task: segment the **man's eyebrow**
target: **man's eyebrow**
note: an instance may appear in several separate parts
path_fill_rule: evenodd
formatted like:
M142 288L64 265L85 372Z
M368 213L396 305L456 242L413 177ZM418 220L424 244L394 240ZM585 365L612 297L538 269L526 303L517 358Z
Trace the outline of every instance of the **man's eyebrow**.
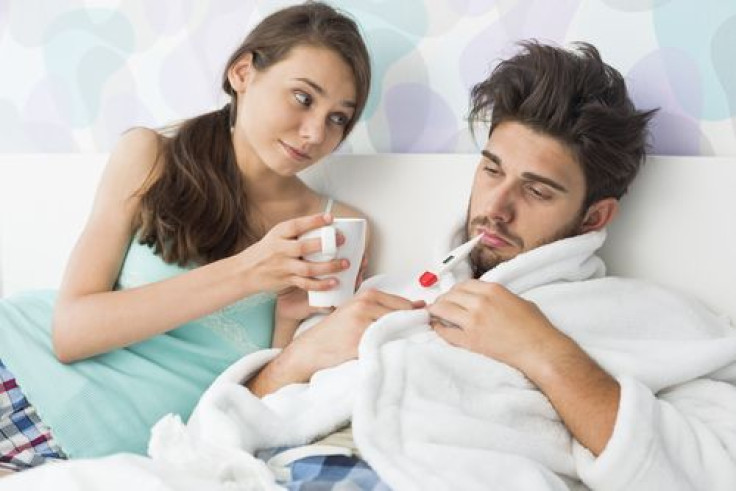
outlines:
M540 182L549 186L563 193L568 193L568 189L563 186L557 182L553 180L543 176L533 173L529 172L525 172L521 174L523 178L529 180Z
M299 77L294 80L296 80L305 83L314 89L318 94L322 96L326 96L326 92L324 88L312 80L308 78ZM348 100L343 100L345 101L341 101L341 104L351 108L356 108L356 102Z
M569 193L568 189L558 182L546 177L530 172L525 172L521 175L524 179L543 183L556 190L565 193ZM493 153L487 150L482 150L481 153L484 157L498 165L502 165L502 161L500 157Z
M499 165L501 165L501 159L496 155L487 150L482 150L481 152L482 156L491 161Z

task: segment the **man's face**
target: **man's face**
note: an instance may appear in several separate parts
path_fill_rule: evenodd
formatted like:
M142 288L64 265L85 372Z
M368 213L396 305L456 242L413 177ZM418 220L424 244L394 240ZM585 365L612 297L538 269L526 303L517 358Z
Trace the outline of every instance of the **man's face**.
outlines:
M582 208L586 189L583 171L571 152L554 138L544 135L516 122L503 122L495 128L486 144L474 178L468 214L467 229L469 238L484 233L483 237L471 254L471 262L476 277L521 253L551 242L580 233L583 216Z

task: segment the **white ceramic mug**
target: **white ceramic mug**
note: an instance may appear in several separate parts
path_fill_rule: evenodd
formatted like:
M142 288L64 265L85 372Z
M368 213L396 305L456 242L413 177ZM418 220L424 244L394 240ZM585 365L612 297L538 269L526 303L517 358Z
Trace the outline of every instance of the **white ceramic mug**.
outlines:
M319 277L320 278L335 276L340 283L334 288L326 291L308 291L308 301L310 306L319 307L337 307L353 297L355 290L355 285L365 249L365 240L367 224L364 218L335 218L331 225L310 231L302 235L299 239L320 238L322 243L322 251L304 257L307 261L323 262L338 258L346 258L351 263L348 269L338 273ZM345 242L340 247L336 247L336 229L344 236Z

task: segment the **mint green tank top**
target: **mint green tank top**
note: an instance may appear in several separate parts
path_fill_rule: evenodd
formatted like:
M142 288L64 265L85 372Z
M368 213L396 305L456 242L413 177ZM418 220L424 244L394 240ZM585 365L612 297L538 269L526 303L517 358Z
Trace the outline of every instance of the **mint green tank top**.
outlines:
M212 314L137 344L67 365L60 363L53 354L51 342L51 323L56 293L51 291L24 293L0 300L0 358L15 376L21 388L67 455L73 458L94 457L120 452L145 454L152 425L167 413L179 414L186 421L203 392L224 369L243 355L270 346L274 323L275 295L268 293L260 293L241 300ZM117 289L127 289L175 276L188 269L166 263L148 247L133 241L128 250L118 281Z

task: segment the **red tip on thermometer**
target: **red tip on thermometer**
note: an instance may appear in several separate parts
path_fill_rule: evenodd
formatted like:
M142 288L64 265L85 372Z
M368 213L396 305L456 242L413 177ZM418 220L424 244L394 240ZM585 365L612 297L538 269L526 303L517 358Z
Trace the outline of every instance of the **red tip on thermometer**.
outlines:
M454 268L456 265L467 257L478 242L480 241L482 234L479 235L451 251L438 266L436 272L426 271L419 277L419 282L421 286L426 288L430 287L436 283L441 275Z

